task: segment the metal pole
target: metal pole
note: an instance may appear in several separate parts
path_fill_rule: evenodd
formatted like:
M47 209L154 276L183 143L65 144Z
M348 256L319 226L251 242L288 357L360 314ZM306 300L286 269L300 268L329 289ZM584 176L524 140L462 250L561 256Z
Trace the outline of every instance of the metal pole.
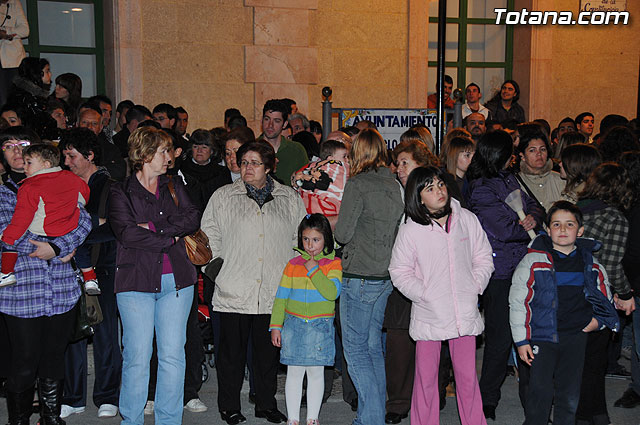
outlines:
M462 127L462 108L464 97L462 90L460 88L456 88L453 93L452 97L455 102L454 106L453 121L453 127L455 128Z
M637 107L637 110L636 117L640 118L640 73L639 71L638 87ZM639 69L640 71L640 62L639 64Z
M446 124L444 120L445 113L444 96L445 55L446 29L446 12L447 0L439 0L438 9L438 23L437 66L437 122L436 155L439 155L440 151L440 147L444 139Z
M331 132L332 122L332 113L333 111L332 106L332 102L329 100L332 94L331 88L327 86L322 89L322 94L323 98L322 107L323 112L322 117L322 141L327 140L328 136Z

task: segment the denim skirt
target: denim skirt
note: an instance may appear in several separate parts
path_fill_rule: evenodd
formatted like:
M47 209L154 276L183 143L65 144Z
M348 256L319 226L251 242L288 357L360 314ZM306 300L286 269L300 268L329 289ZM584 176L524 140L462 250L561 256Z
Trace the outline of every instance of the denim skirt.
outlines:
M308 321L292 315L285 314L284 324L281 333L281 345L280 362L285 365L304 366L330 366L334 364L335 356L335 330L333 317L316 319Z

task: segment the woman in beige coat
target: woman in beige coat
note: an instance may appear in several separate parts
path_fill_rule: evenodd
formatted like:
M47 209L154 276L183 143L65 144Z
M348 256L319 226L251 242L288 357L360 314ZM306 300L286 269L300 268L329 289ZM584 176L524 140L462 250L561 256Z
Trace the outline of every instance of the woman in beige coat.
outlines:
M270 175L275 167L275 153L269 143L251 142L242 145L237 152L237 162L240 166L241 178L234 183L222 187L213 194L204 212L201 227L209 238L214 257L219 257L225 260L217 277L213 301L214 311L220 312L220 346L217 360L218 394L218 406L223 420L232 425L247 421L240 411L240 392L243 382L248 340L251 336L253 350L253 364L256 394L255 417L266 419L273 423L286 422L286 418L277 408L275 399L277 370L279 361L278 349L271 344L269 329L271 310L282 272L294 253L293 246L297 245L297 226L306 214L302 199L292 188L279 184Z
M518 131L520 140L517 148L520 159L520 172L515 175L523 190L531 197L538 201L545 210L549 209L554 202L561 199L565 184L559 173L552 170L554 164L550 158L551 148L548 137L539 125L535 123L526 123L518 126Z
M22 39L29 37L29 27L20 0L0 0L0 105L5 104L13 79L18 75L18 68L21 62L26 56L22 41Z

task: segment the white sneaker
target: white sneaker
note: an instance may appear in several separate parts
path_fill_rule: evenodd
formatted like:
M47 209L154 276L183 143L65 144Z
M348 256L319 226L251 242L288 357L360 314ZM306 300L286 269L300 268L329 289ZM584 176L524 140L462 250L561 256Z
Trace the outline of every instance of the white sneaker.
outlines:
M87 295L100 295L101 291L96 280L92 279L85 282L85 291Z
M144 410L144 414L147 415L152 415L154 412L154 401L152 400L148 400L146 403Z
M207 406L198 398L194 398L196 399L192 399L183 407L187 410L191 412L197 413L204 412L208 410Z
M9 272L11 273L0 273L0 287L4 287L16 284L17 281L14 272Z
M79 407L73 407L68 405L62 404L61 409L60 417L64 419L68 417L73 414L77 414L82 413L85 411L85 406Z
M110 404L104 404L99 407L98 412L98 417L100 418L115 417L118 413L118 407L114 405Z

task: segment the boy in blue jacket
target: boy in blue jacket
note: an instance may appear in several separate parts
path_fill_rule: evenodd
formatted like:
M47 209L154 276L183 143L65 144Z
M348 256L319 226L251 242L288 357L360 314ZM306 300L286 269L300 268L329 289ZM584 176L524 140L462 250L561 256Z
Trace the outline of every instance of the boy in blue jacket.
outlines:
M545 223L548 234L540 234L530 243L528 252L517 267L513 275L509 298L510 308L510 325L519 356L531 369L525 404L525 425L547 425L552 404L554 403L554 424L575 424L575 415L579 399L582 373L588 332L608 327L614 331L619 328L618 316L612 304L612 298L605 269L594 259L592 252L598 250L601 244L593 239L580 238L584 232L582 212L573 204L566 201L558 201L549 210Z

